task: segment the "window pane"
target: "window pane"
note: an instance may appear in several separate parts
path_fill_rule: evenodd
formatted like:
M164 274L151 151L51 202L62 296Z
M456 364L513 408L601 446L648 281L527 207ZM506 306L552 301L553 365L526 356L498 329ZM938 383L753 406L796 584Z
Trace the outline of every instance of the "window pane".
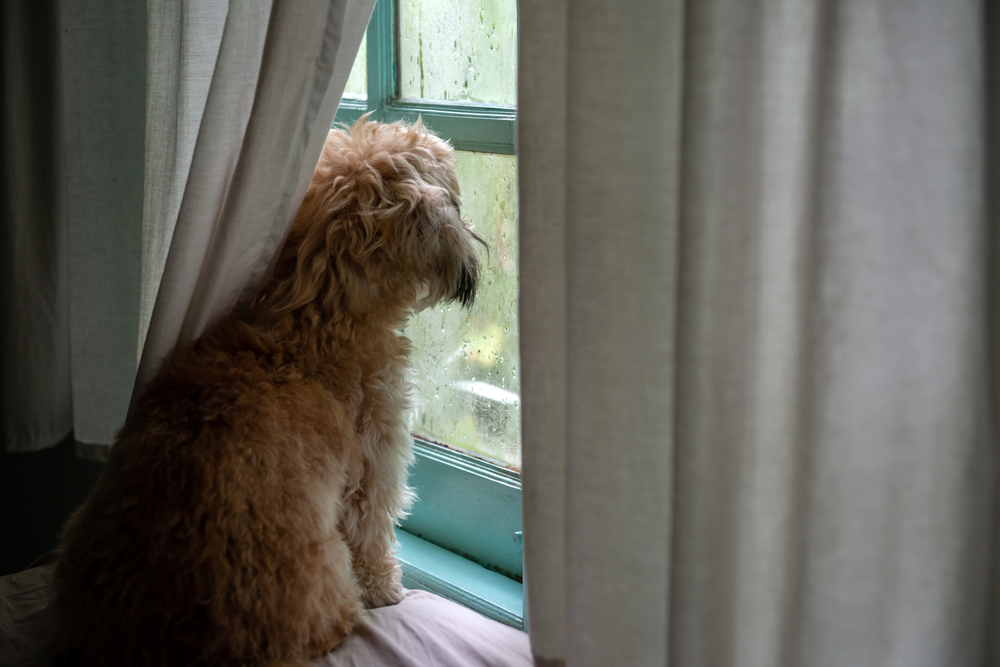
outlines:
M345 88L344 97L350 97L367 99L367 33L363 38Z
M401 95L405 98L420 98L432 100L454 100L516 105L517 23L516 0L399 0L399 48Z
M415 343L413 361L417 373L419 404L411 411L410 424L414 433L496 458L520 467L520 434L519 359L517 315L517 169L515 156L456 152L456 170L462 190L463 214L489 246L489 254L483 253L479 289L474 307L470 312L453 303L425 311L412 319L404 333Z

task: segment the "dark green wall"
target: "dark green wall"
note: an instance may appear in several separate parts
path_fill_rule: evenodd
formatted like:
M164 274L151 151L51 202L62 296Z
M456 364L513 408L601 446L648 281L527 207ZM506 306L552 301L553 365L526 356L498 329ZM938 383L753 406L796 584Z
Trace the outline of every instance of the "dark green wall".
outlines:
M0 576L22 570L38 557L56 548L62 528L71 513L83 503L96 483L105 464L76 458L73 438L69 438L53 447L39 452L21 453L9 453L0 448Z

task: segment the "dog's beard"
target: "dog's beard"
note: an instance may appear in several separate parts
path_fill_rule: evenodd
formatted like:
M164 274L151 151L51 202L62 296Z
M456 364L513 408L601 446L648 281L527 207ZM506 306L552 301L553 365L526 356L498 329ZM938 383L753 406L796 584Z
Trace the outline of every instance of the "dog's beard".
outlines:
M474 302L479 278L479 271L478 260L473 256L462 264L456 290L451 300L457 301L465 308L471 308Z
M480 267L478 257L471 251L460 267L460 272L455 291L450 300L459 302L462 307L469 309L474 303L479 280ZM466 231L473 240L483 246L488 252L489 248L485 241L466 225Z

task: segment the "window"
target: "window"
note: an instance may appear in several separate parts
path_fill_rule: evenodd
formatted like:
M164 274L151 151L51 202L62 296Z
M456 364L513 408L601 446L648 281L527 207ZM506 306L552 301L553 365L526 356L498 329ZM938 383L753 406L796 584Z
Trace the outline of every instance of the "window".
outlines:
M517 321L517 170L515 154L516 108L516 0L378 0L337 115L337 122L350 123L369 111L373 120L414 122L418 118L456 148L456 169L462 191L463 214L489 245L475 306L470 312L447 304L420 314L407 325L406 334L413 342L422 403L410 416L417 458L410 480L421 499L403 528L402 544L412 535L449 550L518 582L521 576L520 517L520 423ZM514 626L521 620L497 616Z

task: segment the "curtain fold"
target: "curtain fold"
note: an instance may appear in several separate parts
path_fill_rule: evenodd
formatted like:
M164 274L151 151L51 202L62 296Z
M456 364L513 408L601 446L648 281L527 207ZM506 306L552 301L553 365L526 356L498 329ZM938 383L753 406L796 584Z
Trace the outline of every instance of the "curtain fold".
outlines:
M66 208L69 235L67 260L69 265L71 365L74 439L85 445L104 445L110 443L123 422L136 369L132 348L137 337L142 203L146 26L143 5L130 0L63 0L61 41L63 69Z
M2 322L3 376L0 382L5 447L10 451L30 451L54 445L72 432L79 443L108 443L124 418L135 372L134 342L138 317L139 247L141 225L145 19L141 5L123 0L47 1L38 3L6 3L3 11L5 120L4 189L6 194L4 260Z
M46 1L27 7L16 3L3 7L4 93L4 272L0 294L0 333L4 353L0 370L0 424L8 451L39 449L56 443L72 431L79 444L109 445L124 421L133 391L138 395L169 349L195 338L207 324L251 296L265 275L305 192L365 30L374 0L319 0L292 2L199 0L130 2L124 0Z
M520 10L519 133L521 328L524 456L525 559L532 639L536 656L596 664L655 664L665 659L670 546L673 406L674 311L679 122L682 3L521 3ZM657 110L634 124L635 108ZM613 613L627 599L631 614ZM633 548L636 533L643 533L642 549ZM644 76L653 62L660 76Z
M697 3L630 3L611 12L597 3L522 3L519 85L525 554L533 649L539 664L800 665L983 665L995 632L996 439L995 216L985 197L995 186L996 61L983 3L808 2L711 0Z
M216 27L206 31L201 49L218 54L206 93L203 62L190 65L201 73L199 82L189 90L186 103L159 109L154 90L148 100L147 141L160 145L178 139L160 159L171 185L147 187L147 232L145 256L152 262L143 287L144 313L151 313L132 399L136 400L169 351L194 339L213 321L235 307L245 306L261 283L301 201L329 129L374 4L372 0L298 3L264 2L230 4L220 35ZM196 11L211 13L217 23L221 14L206 8L221 3L203 0L186 2L180 12L168 3L151 3L151 11L178 14L179 30L158 40L167 63L185 56L194 40L183 18ZM197 139L192 144L190 126L198 124ZM199 112L197 102L204 98L204 110ZM183 194L176 188L184 180Z
M522 498L524 532L534 537L524 542L525 610L536 660L565 656L566 471L567 386L566 227L566 93L568 0L519 3L518 144L519 179L533 178L532 187L519 184L519 285L519 336L528 340L520 343L522 444Z
M136 360L138 365L177 219L212 78L214 72L228 12L228 2L147 0L146 114L140 310Z
M63 439L72 430L72 396L70 384L69 290L67 258L67 230L63 170L61 66L59 43L59 0L41 0L36 3L5 3L1 9L3 101L0 111L2 122L2 172L3 220L0 229L0 368L0 421L4 446L9 451L28 451L49 446Z

